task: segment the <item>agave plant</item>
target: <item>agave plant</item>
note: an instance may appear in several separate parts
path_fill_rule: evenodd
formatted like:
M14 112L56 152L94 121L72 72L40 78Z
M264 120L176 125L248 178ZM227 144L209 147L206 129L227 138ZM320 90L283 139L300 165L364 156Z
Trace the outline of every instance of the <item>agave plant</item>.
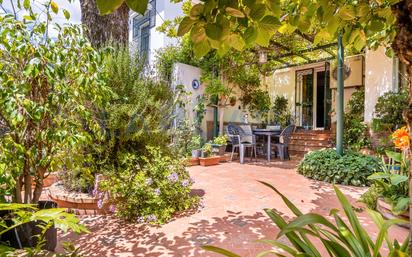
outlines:
M336 209L332 210L330 214L334 218L335 223L330 222L328 219L321 215L314 213L303 214L291 201L270 184L261 182L275 191L282 199L287 206L296 216L292 221L288 222L273 210L268 208L264 210L271 219L280 229L280 231L275 240L269 239L258 240L258 242L269 244L272 249L260 253L255 256L260 257L275 253L276 256L298 256L302 257L307 256L321 257L321 254L313 242L314 238L320 240L330 257L359 257L363 256L374 257L382 257L381 252L384 241L389 251L388 257L405 257L409 256L408 250L409 240L409 236L401 244L397 240L391 241L388 234L388 230L392 225L405 222L406 221L396 219L390 220L384 220L380 214L372 210L367 210L372 219L379 229L378 237L374 241L367 232L361 225L349 201L335 185L334 189L346 216L348 222L344 221ZM208 245L202 247L206 250L212 251L230 257L239 257L241 256L224 249ZM289 240L290 244L285 244L277 239L285 237ZM287 255L273 249L273 247L283 250Z

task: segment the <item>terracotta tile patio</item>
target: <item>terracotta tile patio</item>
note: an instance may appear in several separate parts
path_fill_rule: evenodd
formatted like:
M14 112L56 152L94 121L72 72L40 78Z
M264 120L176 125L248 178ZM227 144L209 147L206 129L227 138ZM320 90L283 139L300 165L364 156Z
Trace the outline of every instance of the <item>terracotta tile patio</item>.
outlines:
M93 233L86 235L76 235L72 234L60 235L60 241L72 241L78 247L85 256L218 256L200 249L201 245L210 244L228 249L236 252L242 256L252 256L265 249L270 249L267 245L255 243L256 238L274 238L278 231L261 209L268 208L273 208L286 217L292 217L290 212L277 195L269 189L257 182L259 180L269 182L282 192L305 212L315 212L327 215L331 209L339 206L331 185L309 180L296 173L295 168L297 161L293 161L279 162L274 161L269 165L263 161L241 165L235 162L222 164L211 167L205 167L197 166L189 168L191 176L195 179L194 192L202 196L205 207L198 212L174 220L167 224L160 227L151 227L146 225L130 224L108 216L83 216L82 221ZM342 190L356 206L362 206L355 202L366 189L346 186L340 186ZM362 211L359 215L362 223L369 232L376 237L376 229L366 213ZM397 227L393 227L391 235L401 240L405 238L408 230Z

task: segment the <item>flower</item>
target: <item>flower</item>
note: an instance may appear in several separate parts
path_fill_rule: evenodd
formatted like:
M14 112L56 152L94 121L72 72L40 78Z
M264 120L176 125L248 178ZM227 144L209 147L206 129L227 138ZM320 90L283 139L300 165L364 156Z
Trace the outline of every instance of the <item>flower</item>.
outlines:
M153 215L149 215L147 218L147 221L150 222L156 221L157 219L157 217L156 216L152 214Z
M161 191L159 188L157 188L154 190L154 194L158 196L160 195Z
M112 203L109 207L109 211L113 213L116 211L116 206L113 204Z
M184 180L183 180L181 184L182 184L182 186L186 187L190 185L190 181L186 179Z
M147 186L148 185L152 185L153 183L153 179L151 178L147 178L145 182Z
M177 173L175 172L174 172L168 176L168 180L172 182L177 182L179 178Z
M136 219L137 223L143 223L144 222L144 218L143 217L139 217Z
M393 142L396 148L398 148L404 150L409 148L410 146L410 140L408 131L406 127L402 127L394 132L392 135Z
M103 199L99 199L97 203L97 207L100 209L104 208L103 207Z
M94 188L92 192L93 197L94 196L97 196L98 192L97 188Z

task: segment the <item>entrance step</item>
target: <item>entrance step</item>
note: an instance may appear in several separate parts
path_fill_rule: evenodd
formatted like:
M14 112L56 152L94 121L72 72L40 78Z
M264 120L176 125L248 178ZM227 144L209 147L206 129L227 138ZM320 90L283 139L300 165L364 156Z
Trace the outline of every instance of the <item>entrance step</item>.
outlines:
M310 151L319 150L325 148L329 148L333 147L333 139L335 136L331 131L327 130L299 130L291 135L291 141L289 144L289 150L290 154L295 155L302 156Z

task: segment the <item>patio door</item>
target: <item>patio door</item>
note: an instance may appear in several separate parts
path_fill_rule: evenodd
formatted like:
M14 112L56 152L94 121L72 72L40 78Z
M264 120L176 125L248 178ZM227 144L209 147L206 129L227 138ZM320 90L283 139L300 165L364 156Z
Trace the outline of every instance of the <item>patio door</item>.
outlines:
M297 71L296 74L296 92L295 115L296 123L306 129L325 129L330 127L330 122L329 113L331 106L331 94L329 84L329 64L325 63L324 65L309 69Z

